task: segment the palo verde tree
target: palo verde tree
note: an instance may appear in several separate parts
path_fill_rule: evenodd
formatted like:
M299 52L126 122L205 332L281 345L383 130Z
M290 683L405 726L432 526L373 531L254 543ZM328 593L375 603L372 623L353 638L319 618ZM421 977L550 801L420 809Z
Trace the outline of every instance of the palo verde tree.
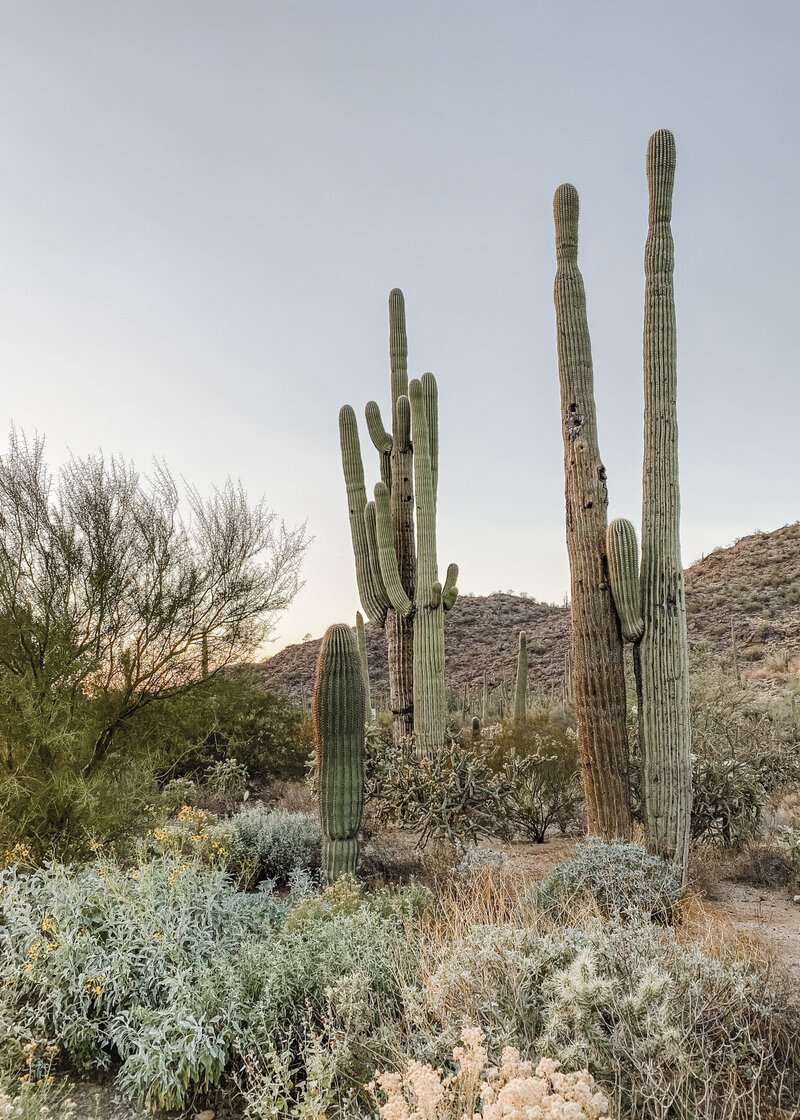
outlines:
M305 526L288 530L262 500L251 506L241 485L229 482L205 499L192 487L181 492L165 465L157 464L148 480L120 458L72 457L55 477L46 465L42 440L29 441L12 430L8 452L0 457L0 810L13 827L44 839L70 834L82 805L128 762L120 753L121 732L149 705L189 690L230 664L253 654L269 635L277 617L298 591L300 566L307 544Z

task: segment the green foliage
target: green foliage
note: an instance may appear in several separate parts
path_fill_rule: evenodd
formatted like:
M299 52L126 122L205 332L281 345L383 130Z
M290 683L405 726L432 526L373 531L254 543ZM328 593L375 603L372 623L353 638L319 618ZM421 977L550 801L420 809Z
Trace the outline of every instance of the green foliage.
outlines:
M407 885L383 889L376 892L367 892L364 887L349 876L342 876L332 885L324 888L321 894L301 901L290 912L285 920L284 929L290 931L323 921L330 921L341 915L352 915L366 909L382 918L416 918L433 908L434 896L428 888L413 881Z
M800 760L794 739L795 729L781 720L779 710L751 686L741 687L708 656L698 655L691 676L693 775L692 837L725 847L739 846L753 839L758 833L765 805L778 801L788 791L800 785Z
M177 697L143 714L135 732L139 738L159 745L156 763L159 773L166 779L187 776L198 779L209 766L232 757L246 769L252 782L261 783L276 779L303 780L307 759L313 748L313 734L307 714L284 697L263 691L253 671L238 669L202 682L190 695Z
M693 770L693 796L691 824L692 839L702 839L725 848L740 846L755 838L760 828L765 797L764 786L749 760L711 755L704 758L695 759Z
M571 727L551 722L547 714L536 713L523 724L506 722L493 732L491 763L506 788L504 803L505 815L513 830L538 843L545 842L547 828L555 824L565 833L570 826L582 822L583 801L576 733Z
M271 810L258 805L243 809L217 827L216 834L226 849L228 867L247 875L251 883L267 879L280 883L287 883L296 871L314 871L320 867L321 837L320 824L316 814L294 812L278 809Z
M679 870L635 843L625 840L604 841L598 838L589 838L580 844L574 857L558 865L538 887L536 895L538 904L544 912L568 921L569 915L587 907L595 907L602 915L619 916L646 915L667 918L681 895L681 878Z
M88 829L118 833L132 825L146 795L152 743L130 728L144 711L196 687L207 660L216 671L256 650L299 588L299 568L306 545L305 529L286 530L261 501L251 507L241 486L229 482L206 500L190 487L183 494L163 463L146 480L120 458L71 458L55 477L45 463L43 442L12 433L8 451L0 457L0 687L0 823L7 834L34 840L41 852L79 847Z
M505 801L507 790L503 778L495 774L490 763L490 749L479 743L448 740L434 757L419 758L413 738L397 746L378 735L373 735L368 743L367 762L367 795L379 820L416 833L418 847L423 848L433 843L452 847L502 833L505 828Z

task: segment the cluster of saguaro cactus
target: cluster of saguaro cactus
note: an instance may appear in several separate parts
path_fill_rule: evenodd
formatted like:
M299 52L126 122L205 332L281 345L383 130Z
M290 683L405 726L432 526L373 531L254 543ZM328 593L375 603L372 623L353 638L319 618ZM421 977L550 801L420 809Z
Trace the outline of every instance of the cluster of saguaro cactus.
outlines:
M374 501L368 503L355 414L349 405L340 411L340 438L358 586L362 604L371 620L387 629L390 691L395 742L414 731L420 755L428 756L443 744L446 719L443 612L455 604L457 567L450 564L443 587L438 578L436 547L436 513L438 470L438 421L436 380L430 372L408 383L404 300L401 291L394 289L389 299L392 406L392 434L385 430L376 402L366 405L367 428L380 455L381 481L375 485ZM416 558L414 527L416 502Z
M522 630L519 635L519 643L516 680L514 719L515 723L522 724L526 723L527 713L528 666L526 635Z
M364 790L364 752L366 711L363 673L356 640L349 626L337 623L329 628L323 638L318 658L313 701L319 804L323 835L323 868L327 882L331 883L342 874L355 874L358 855L358 833L362 818Z
M587 726L586 686L594 670L601 668L610 743L624 740L624 683L620 680L622 639L633 643L637 690L645 835L649 848L685 868L688 849L691 796L691 778L687 640L683 569L680 556L676 392L676 357L673 282L674 254L670 224L676 148L672 134L662 129L651 136L648 146L649 223L645 253L644 374L644 446L641 571L634 525L618 519L600 536L606 517L605 473L597 451L591 378L591 358L582 283L577 268L577 194L571 186L560 187L556 195L557 246L561 276L563 257L569 257L573 288L555 281L564 424L568 540L572 573L574 685L587 781L587 798L602 785L591 772L600 762L614 798L595 802L602 832L625 820L615 809L626 768L618 751L609 752L604 759L592 757ZM595 592L596 639L603 633L606 659L602 666L587 664L585 643L587 587ZM602 488L598 510L598 488L590 472L577 470L581 452L589 458ZM616 641L609 633L606 606L613 601ZM586 400L591 418L591 440L584 439Z

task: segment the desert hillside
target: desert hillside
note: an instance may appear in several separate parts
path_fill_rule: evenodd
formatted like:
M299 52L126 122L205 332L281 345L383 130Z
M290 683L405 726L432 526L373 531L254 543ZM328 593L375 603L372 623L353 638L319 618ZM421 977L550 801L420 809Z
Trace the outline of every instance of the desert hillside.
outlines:
M689 642L707 642L716 652L731 651L731 624L732 620L742 672L763 676L800 656L800 522L766 533L759 532L742 538L729 548L718 548L686 570ZM453 611L444 615L448 682L453 689L481 687L485 669L490 687L513 683L519 630L526 630L528 640L530 687L548 690L561 682L569 632L569 611L566 607L540 603L525 596L497 593L486 596L462 596ZM301 701L311 696L319 639L287 647L259 666L263 687L282 691ZM378 695L388 690L384 632L368 624L367 631L371 683Z

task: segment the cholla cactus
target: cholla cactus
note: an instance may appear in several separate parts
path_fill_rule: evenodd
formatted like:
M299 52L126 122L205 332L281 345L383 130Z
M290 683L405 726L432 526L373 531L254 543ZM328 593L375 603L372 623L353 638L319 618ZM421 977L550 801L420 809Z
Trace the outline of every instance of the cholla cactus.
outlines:
M358 832L361 822L364 791L365 694L362 669L355 638L349 626L336 623L324 635L318 658L313 704L320 814L323 831L323 865L327 881L331 883L341 875L355 873L358 854Z

